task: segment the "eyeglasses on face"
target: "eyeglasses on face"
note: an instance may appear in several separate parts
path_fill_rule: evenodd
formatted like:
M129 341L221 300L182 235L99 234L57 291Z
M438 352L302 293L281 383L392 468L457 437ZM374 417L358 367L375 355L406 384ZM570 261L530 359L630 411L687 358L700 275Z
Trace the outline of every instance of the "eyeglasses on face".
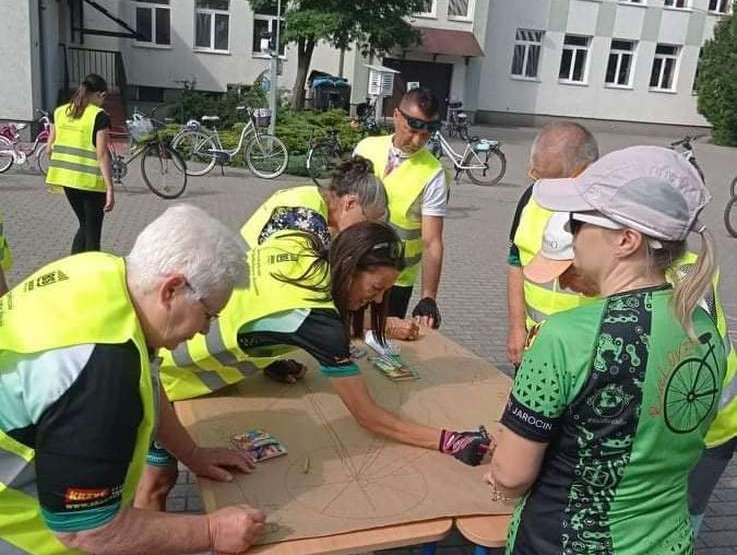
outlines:
M439 119L430 121L424 120L410 116L402 110L397 108L398 112L402 115L410 128L415 131L428 131L432 133L441 129L442 123Z
M198 302L202 307L204 311L205 316L208 321L211 321L219 317L219 312L211 310L200 295L196 291L186 280L185 282L186 287L193 293L195 297Z

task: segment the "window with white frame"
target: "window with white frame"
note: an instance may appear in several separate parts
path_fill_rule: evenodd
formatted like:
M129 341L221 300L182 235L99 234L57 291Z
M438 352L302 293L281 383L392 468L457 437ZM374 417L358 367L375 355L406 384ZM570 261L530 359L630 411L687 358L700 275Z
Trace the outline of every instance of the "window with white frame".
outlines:
M167 46L171 44L170 11L169 0L136 0L135 4L136 22L136 30L139 36L136 40L137 44L144 45L156 45Z
M563 82L580 83L584 83L586 80L588 53L590 42L590 37L574 35L566 35L564 41L559 72L559 80Z
M631 87L631 81L635 43L631 41L612 39L609 57L605 77L605 84L612 86Z
M699 54L695 71L694 76L692 87L692 94L698 94L698 80L702 65L703 61L703 48L699 49Z
M690 7L690 0L664 0L664 5L667 7L677 8L682 9L686 9Z
M428 17L436 17L436 4L437 0L424 0L422 9L417 12L416 15Z
M650 84L650 88L656 90L665 90L672 91L675 87L675 76L677 65L679 50L678 45L657 44L651 73Z
M230 23L229 0L196 0L195 5L195 47L201 50L205 50L226 52L229 51L229 29Z
M726 14L729 10L730 0L709 0L708 10L715 13Z
M540 30L521 29L517 29L516 33L511 71L513 76L531 79L537 78L544 31Z
M262 52L261 45L261 40L268 38L274 42L276 37L277 25L278 20L276 2L272 8L264 8L254 14L252 52L256 56L267 56L269 52ZM283 39L285 28L283 14L280 21L279 38L280 36L279 55L285 56L285 43Z
M472 6L473 0L449 0L447 15L452 18L463 18L470 19L472 15Z

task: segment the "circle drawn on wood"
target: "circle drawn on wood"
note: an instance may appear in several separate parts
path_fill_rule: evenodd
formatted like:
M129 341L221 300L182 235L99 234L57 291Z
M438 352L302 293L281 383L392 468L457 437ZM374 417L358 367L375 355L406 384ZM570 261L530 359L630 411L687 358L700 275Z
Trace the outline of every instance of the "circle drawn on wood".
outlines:
M286 489L294 500L319 514L336 518L351 519L383 518L406 513L423 503L429 493L425 476L414 466L414 461L422 457L409 458L397 458L397 449L387 449L374 443L363 447L347 446L342 448L343 454L329 447L309 452L310 473L304 474L304 459L299 457L289 467L286 477Z

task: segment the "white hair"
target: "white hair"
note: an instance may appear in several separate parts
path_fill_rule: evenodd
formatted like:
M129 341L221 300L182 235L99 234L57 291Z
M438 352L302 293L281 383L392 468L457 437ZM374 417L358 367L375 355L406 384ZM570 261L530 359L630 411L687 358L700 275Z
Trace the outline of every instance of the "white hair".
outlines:
M190 285L193 297L202 298L221 292L228 292L238 285L247 285L248 275L244 242L233 232L201 209L191 205L183 204L168 209L151 223L139 234L131 251L126 258L129 284L136 292L143 293L151 291L163 277L177 273L182 274Z

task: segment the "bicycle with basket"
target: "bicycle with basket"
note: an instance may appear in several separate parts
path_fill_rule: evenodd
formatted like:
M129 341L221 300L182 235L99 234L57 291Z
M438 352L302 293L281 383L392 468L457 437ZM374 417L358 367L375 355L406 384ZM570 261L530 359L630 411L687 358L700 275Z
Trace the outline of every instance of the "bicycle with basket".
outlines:
M174 199L182 195L185 190L187 182L186 163L182 157L159 132L164 123L154 118L157 106L152 112L150 117L140 112L135 112L130 119L126 121L126 128L129 139L128 152L124 155L118 152L116 144L111 141L108 148L111 156L112 174L114 183L121 184L127 175L129 165L136 159L140 157L141 161L141 172L144 182L151 191L158 196L167 199Z
M187 174L193 176L202 176L208 174L214 167L216 163L223 167L232 163L234 157L243 149L245 161L249 169L254 175L266 179L276 178L284 172L288 163L288 152L285 145L278 137L260 131L269 125L272 115L270 109L262 108L252 110L246 106L238 106L235 111L248 114L246 124L241 130L237 146L231 150L224 148L217 127L220 117L215 115L203 115L200 120L192 119L171 139L172 146L183 155L187 163Z

